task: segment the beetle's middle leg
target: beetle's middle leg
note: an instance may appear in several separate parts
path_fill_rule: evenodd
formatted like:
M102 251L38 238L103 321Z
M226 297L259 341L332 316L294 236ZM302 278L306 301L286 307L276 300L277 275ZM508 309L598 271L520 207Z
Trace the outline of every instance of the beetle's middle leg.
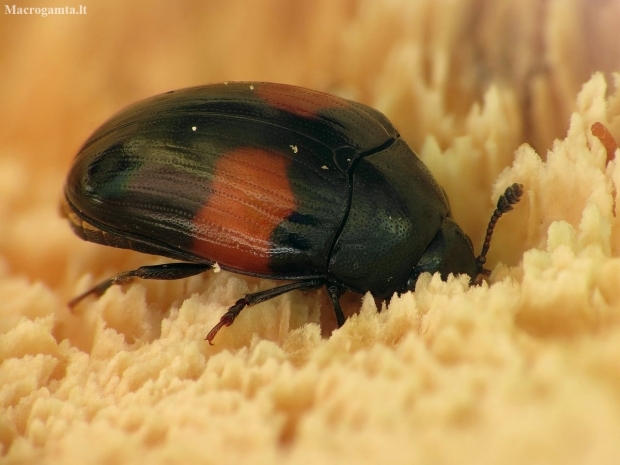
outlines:
M68 306L72 308L85 298L91 295L100 296L109 288L113 285L123 284L135 277L143 279L168 280L182 279L199 274L212 268L214 264L208 263L170 263L150 266L143 266L134 270L123 272L115 276L100 283L68 302Z
M208 334L205 339L213 346L212 340L223 326L230 326L238 315L246 306L251 306L266 301L293 290L302 289L310 289L318 287L325 284L325 280L321 278L315 278L296 282L284 285L258 292L246 295L240 299L223 315L218 323Z

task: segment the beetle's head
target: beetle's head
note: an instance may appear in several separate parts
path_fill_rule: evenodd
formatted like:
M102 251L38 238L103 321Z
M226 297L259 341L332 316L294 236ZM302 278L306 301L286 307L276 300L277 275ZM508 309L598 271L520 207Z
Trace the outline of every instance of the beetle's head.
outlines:
M439 272L443 280L450 274L467 274L473 282L477 282L480 276L489 274L488 270L484 269L486 258L495 224L501 215L511 210L520 199L523 192L523 185L515 183L507 188L498 200L497 207L489 223L481 253L478 257L475 257L471 240L451 217L446 217L442 226L425 250L419 261L414 267L407 284L407 289L412 291L420 274L426 272L434 273Z
M439 272L443 280L450 274L468 274L473 281L480 271L474 252L472 243L470 239L452 218L446 217L443 224L414 267L406 288L412 291L420 274L427 272L432 273Z

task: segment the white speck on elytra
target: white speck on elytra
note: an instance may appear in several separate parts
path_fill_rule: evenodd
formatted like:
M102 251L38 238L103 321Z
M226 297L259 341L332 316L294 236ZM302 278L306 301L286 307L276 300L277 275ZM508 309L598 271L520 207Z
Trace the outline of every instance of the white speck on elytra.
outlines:
M254 86L252 85L251 84L249 88L251 89L249 90L254 90Z
M325 165L324 164L321 168L324 170L328 170L329 168Z
M196 131L197 129L197 127L196 126L192 126L192 131Z
M298 149L296 145L290 145L291 150L292 148L293 153L297 153L298 151Z

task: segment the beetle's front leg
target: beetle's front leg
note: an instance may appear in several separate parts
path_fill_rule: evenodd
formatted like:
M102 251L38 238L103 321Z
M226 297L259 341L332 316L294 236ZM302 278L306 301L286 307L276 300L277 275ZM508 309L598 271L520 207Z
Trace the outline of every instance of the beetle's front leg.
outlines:
M341 308L339 300L340 296L344 293L345 289L333 283L328 283L326 287L332 301L336 318L338 328L344 326L345 318Z

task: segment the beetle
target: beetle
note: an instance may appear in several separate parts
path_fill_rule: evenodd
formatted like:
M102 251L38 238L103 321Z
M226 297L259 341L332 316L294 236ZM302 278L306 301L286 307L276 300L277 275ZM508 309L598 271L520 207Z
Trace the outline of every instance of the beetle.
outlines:
M216 265L234 273L293 282L246 295L233 304L206 338L210 344L221 327L230 325L242 309L288 292L325 286L332 302L339 328L345 321L338 298L348 290L387 300L394 294L413 290L420 273L466 274L473 280L486 271L483 267L493 228L498 218L520 200L522 185L513 183L501 197L488 228L483 250L476 259L471 240L452 218L447 197L430 172L382 113L365 105L314 90L276 83L234 82L189 88L160 94L125 108L99 127L79 151L68 174L61 210L78 236L88 241L163 256L181 261L129 270L101 283L70 301L71 308L88 295L101 295L109 287L137 277L145 279L182 279L211 269Z

